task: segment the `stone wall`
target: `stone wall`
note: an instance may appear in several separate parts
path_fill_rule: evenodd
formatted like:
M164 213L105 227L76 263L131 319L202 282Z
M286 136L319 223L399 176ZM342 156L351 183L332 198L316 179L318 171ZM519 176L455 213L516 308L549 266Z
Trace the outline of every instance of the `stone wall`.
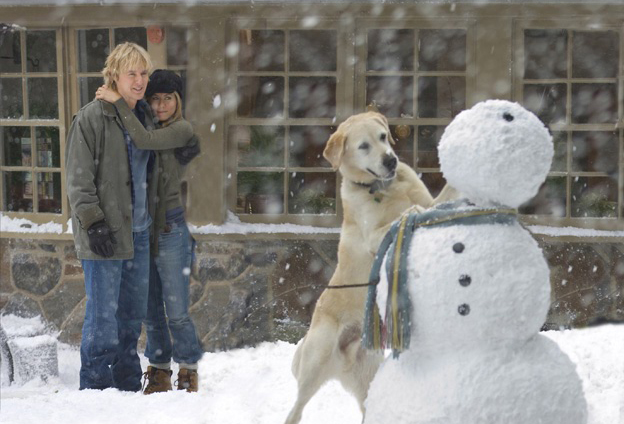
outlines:
M277 339L295 342L305 334L316 300L329 280L336 265L337 239L331 236L326 240L229 240L225 238L199 241L196 246L191 288L191 313L206 351L225 350ZM0 243L0 306L2 314L13 314L26 317L40 315L58 332L61 341L75 345L79 344L84 313L85 299L82 270L71 241L1 238ZM546 241L539 240L551 268L552 304L545 328L578 327L609 321L624 322L624 245L621 241L602 243Z

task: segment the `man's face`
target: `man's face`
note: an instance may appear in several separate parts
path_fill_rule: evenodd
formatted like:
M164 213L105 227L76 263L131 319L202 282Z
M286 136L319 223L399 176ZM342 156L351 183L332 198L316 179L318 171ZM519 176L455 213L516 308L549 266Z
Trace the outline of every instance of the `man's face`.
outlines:
M131 107L134 107L137 101L141 100L144 96L149 77L148 70L141 66L138 65L119 74L119 75L115 80L118 92Z

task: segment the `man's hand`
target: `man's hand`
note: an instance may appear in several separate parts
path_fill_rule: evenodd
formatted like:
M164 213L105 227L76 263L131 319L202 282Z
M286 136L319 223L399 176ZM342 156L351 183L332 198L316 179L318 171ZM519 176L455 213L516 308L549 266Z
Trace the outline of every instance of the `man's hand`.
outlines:
M112 257L114 253L113 244L116 244L116 241L111 230L106 222L102 220L91 225L87 231L87 233L89 240L89 247L96 254L106 258Z
M180 147L174 149L174 154L176 158L181 165L186 165L194 158L200 153L199 139L195 133L186 146Z

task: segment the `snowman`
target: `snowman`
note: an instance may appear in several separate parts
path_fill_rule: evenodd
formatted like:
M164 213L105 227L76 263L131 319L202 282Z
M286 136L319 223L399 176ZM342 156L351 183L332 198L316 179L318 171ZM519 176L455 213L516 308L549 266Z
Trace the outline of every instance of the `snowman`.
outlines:
M439 145L441 169L448 182L467 198L443 204L421 213L407 212L393 226L382 243L372 270L363 341L368 348L392 348L392 356L387 357L371 384L366 402L365 424L582 424L587 422L587 409L581 382L574 365L552 340L538 333L548 313L550 301L549 268L537 243L518 221L515 208L534 196L547 175L553 155L552 137L537 117L516 103L490 99L458 115L445 130Z

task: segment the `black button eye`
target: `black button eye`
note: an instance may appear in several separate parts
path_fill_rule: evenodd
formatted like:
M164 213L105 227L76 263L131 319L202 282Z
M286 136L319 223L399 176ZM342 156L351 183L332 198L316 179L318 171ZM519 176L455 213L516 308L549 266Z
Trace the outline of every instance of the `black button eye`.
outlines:
M507 112L506 111L503 115L503 118L508 122L510 122L514 120L514 116L511 114Z
M385 141L387 136L387 134L386 133L382 133L381 135L380 133L380 139L381 141Z
M370 149L368 148L370 147L369 143L365 142L361 144L360 144L358 148L364 150Z

